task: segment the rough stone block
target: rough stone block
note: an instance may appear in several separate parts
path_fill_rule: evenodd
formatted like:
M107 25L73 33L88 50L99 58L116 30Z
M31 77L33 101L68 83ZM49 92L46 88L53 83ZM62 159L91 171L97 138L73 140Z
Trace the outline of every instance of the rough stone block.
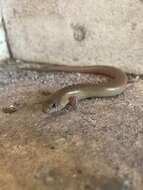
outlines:
M75 0L69 1L63 0L18 0L2 0L3 6L3 15L5 20L10 42L12 52L15 58L29 61L60 64L73 65L85 65L106 64L118 66L125 69L126 71L140 74L143 73L143 0L120 0L122 1L114 0L107 1L105 0L87 0L89 1Z

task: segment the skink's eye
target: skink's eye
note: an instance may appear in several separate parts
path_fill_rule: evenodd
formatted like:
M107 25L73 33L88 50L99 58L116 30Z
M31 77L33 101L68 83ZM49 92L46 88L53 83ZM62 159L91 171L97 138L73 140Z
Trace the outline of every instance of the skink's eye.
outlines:
M51 107L54 108L56 108L56 104L54 102Z
M58 111L57 110L57 104L56 103L53 103L49 104L48 105L46 104L44 105L43 103L43 112L46 113L50 113Z

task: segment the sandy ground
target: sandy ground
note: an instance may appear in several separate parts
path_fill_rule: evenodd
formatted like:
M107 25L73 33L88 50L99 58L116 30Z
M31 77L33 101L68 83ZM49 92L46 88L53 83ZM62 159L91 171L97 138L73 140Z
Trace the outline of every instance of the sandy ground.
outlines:
M87 75L56 73L42 73L27 71L22 71L10 68L2 67L0 70L0 103L1 107L0 116L0 189L3 190L143 190L143 80L139 80L129 86L124 93L114 98L90 99L79 102L76 111L69 106L65 111L55 115L45 114L42 111L41 101L44 102L47 98L42 91L48 91L52 92L64 86L74 83L88 81L94 82L94 80L101 81L101 78ZM4 113L2 109L13 104L16 105L17 111L13 113Z

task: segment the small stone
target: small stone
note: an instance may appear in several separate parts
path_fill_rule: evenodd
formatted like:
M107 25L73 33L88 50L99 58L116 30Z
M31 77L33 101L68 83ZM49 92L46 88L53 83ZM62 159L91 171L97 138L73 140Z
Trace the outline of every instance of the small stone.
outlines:
M10 114L16 112L17 110L16 106L12 105L11 105L7 107L3 107L2 110L4 113L9 113Z

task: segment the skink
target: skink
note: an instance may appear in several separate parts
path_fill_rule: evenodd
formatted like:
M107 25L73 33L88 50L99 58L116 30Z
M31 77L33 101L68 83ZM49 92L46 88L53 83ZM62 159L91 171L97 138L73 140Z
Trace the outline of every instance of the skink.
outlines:
M110 82L97 84L88 83L74 84L63 88L57 91L50 95L49 95L47 100L43 105L43 111L46 113L51 113L59 111L63 109L67 104L72 103L76 104L77 101L83 99L93 97L106 97L115 96L121 94L125 89L128 81L126 73L119 69L111 66L107 66L103 65L99 66L87 66L83 67L79 66L65 66L49 65L47 71L59 71L70 72L98 74L104 75L110 78L109 81Z

